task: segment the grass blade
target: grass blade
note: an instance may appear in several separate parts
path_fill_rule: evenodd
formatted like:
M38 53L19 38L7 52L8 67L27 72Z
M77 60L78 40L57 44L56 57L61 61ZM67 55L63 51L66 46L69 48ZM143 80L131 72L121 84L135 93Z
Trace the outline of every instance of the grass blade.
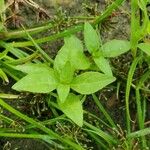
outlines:
M43 125L42 124L41 122L33 120L33 119L23 114L12 107L6 103L1 99L0 100L0 105L4 107L6 109L20 118L33 125L34 125L42 131L46 133L51 137L53 137L60 141L61 142L63 142L67 144L68 145L69 145L75 149L79 150L83 150L85 149L75 143L66 138L63 138L59 135Z
M127 80L126 89L125 95L126 109L126 123L128 135L131 131L131 126L130 122L131 120L129 106L129 98L132 82L133 76L137 65L139 61L141 58L142 57L138 57L133 60L135 61L133 61L129 71Z

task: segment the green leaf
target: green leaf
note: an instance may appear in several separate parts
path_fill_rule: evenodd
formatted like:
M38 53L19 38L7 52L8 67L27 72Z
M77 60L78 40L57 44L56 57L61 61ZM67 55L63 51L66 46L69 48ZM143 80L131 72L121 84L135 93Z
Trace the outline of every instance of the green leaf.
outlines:
M64 103L69 93L70 89L70 85L63 84L59 84L57 88L57 92L59 97L60 102L63 103Z
M4 26L2 22L0 22L0 32L4 30Z
M60 82L63 83L68 84L72 81L74 73L74 69L71 65L69 61L66 62L66 63L59 74L60 78Z
M90 53L94 53L99 50L100 46L100 40L98 35L96 31L97 30L94 30L92 26L87 22L84 24L84 38L85 44L87 48Z
M68 60L69 62L69 50L68 49L65 45L62 47L61 48L58 52L55 58L54 63L54 69L58 71L60 73L62 69L65 65Z
M0 79L1 77L3 81L7 83L9 83L9 80L7 76L3 70L1 68L0 70Z
M74 69L81 70L79 69L83 70L89 68L90 64L90 63L86 57L83 52L83 47L81 42L78 38L74 36L70 36L70 37L65 38L65 43L64 45L58 53L55 59L54 64L54 68L58 71L62 70L62 69L68 60L69 61L70 61L72 67L74 67Z
M65 40L65 44L66 46L69 50L69 55L70 53L69 59L73 67L78 70L78 69L81 70L79 69L83 70L89 68L90 64L90 63L84 54L83 50L83 46L82 42L75 36L73 35L69 37L66 37Z
M10 50L11 49L6 48L8 49L6 49L2 52L0 54L0 59L3 59L7 54Z
M12 88L15 90L20 91L24 91L36 93L48 93L54 90L57 86L57 82L54 76L54 72L52 71L45 71L41 72L31 73L24 77L15 84L14 84Z
M83 111L82 104L79 98L80 97L75 95L71 93L70 93L67 98L65 102L63 103L58 102L58 104L60 108L67 117L69 118L79 126L82 127L83 123Z
M14 69L21 71L28 74L30 73L34 73L39 72L48 71L52 70L50 67L45 64L39 64L29 63L25 63L27 64L19 65L15 66Z
M138 44L138 46L139 50L140 49L148 55L150 56L150 44L148 43L142 43Z
M123 40L119 40L113 39L115 40L112 40L108 42L105 43L102 48L104 57L116 57L130 50L130 42L128 41Z
M115 81L115 77L110 76L97 72L86 72L80 75L75 78L74 79L71 84L71 88L77 92L83 94L90 94L94 93L103 88L114 81Z
M147 33L150 34L150 22L149 20L147 27Z
M20 95L9 94L1 93L0 94L0 98L5 99L17 99L21 98Z
M2 14L5 10L6 9L5 6L5 1L4 0L0 0L0 16L2 16Z
M110 66L109 61L102 56L98 57L96 57L95 56L94 61L99 68L102 72L109 76L113 76L112 71Z
M143 12L146 11L147 11L146 8L146 2L143 0L138 0L138 5Z

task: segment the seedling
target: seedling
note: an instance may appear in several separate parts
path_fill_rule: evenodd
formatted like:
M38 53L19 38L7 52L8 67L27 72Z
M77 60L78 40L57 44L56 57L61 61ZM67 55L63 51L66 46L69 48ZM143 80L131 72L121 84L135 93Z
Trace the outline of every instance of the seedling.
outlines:
M21 91L37 93L50 93L56 89L58 95L57 102L61 110L71 119L78 125L81 126L83 125L83 110L80 95L88 95L96 92L103 88L109 84L115 81L115 77L113 75L111 68L107 59L109 57L114 57L118 56L123 53L128 51L130 49L130 45L128 41L116 40L110 41L101 46L101 42L97 33L89 23L85 23L84 28L84 35L85 45L83 46L82 42L74 35L69 36L64 39L64 44L56 56L54 60L53 66L51 67L45 64L39 64L29 63L21 65L16 65L15 69L19 70L27 74L27 75L17 82L12 88L18 91ZM88 58L84 53L84 48L86 48L91 56L89 56ZM91 65L96 65L99 69L96 71L91 69ZM91 57L94 60L90 60Z

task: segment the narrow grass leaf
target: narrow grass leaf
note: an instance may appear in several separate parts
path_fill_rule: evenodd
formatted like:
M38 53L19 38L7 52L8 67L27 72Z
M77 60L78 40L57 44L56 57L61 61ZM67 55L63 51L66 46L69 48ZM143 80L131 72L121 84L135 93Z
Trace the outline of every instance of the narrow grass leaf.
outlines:
M7 99L17 99L21 96L19 95L10 94L0 93L0 94L0 98Z
M36 52L34 52L34 53L23 58L16 59L14 60L9 60L5 62L12 65L18 65L29 62L38 57L40 55Z
M73 148L71 149L82 150L86 150L83 147L77 144L69 139L65 137L61 137L60 135L55 132L54 132L49 128L48 128L45 126L39 121L33 119L23 114L12 107L6 103L1 99L0 100L0 105L6 109L10 112L14 114L20 118L26 121L42 131L46 133L51 137L54 137L55 138L61 142L67 144Z
M150 134L150 128L144 128L146 129L142 129L138 131L133 132L127 135L127 138L136 138L144 136Z
M94 53L99 50L100 46L100 40L96 31L92 26L93 25L90 25L87 21L84 25L84 38L85 44L88 50L91 54Z
M52 63L53 65L53 59L50 58L46 52L45 54L45 50L44 52L39 45L38 46L38 42L37 44L36 42L31 36L27 30L22 26L25 31L26 34L33 44L37 50L43 57L46 61Z
M9 51L9 49L5 49L4 51L0 53L0 59L2 59L6 56Z
M4 82L9 83L9 80L7 76L4 71L0 68L0 77Z
M90 129L83 129L88 131L94 133L105 140L107 143L112 144L112 143L115 144L117 143L117 139L114 138L114 136L110 135L102 130L85 121L84 120L84 125L88 127Z
M130 67L130 69L128 73L128 76L126 86L125 98L126 106L126 122L127 132L130 133L131 131L131 121L130 123L131 119L130 112L129 103L130 97L129 99L130 95L131 88L133 76L136 69L136 67L141 58L142 57L138 57L136 58L135 58Z
M138 5L143 12L146 11L146 5L147 1L146 3L147 0L146 1L142 0L138 0Z
M4 0L0 0L0 16L2 16L2 14L5 10L5 1Z

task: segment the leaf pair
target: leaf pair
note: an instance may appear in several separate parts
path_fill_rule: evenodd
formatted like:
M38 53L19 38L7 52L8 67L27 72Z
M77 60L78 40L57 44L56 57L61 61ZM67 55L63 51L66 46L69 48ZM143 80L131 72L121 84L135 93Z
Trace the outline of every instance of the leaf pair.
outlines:
M100 39L96 31L89 23L85 23L84 28L84 38L86 47L90 54L92 54L92 57L95 63L99 68L102 72L108 75L112 76L112 71L108 60L106 59L110 57L115 57L120 55L130 50L130 43L129 41L119 40L112 40L108 42L106 42L103 46L100 42Z
M89 68L90 64L90 63L86 57L83 52L83 47L82 43L78 38L73 35L72 36L65 38L65 43L64 45L58 53L55 59L54 64L54 68L59 72L63 68L67 61L69 61L72 67L76 70L84 70Z

